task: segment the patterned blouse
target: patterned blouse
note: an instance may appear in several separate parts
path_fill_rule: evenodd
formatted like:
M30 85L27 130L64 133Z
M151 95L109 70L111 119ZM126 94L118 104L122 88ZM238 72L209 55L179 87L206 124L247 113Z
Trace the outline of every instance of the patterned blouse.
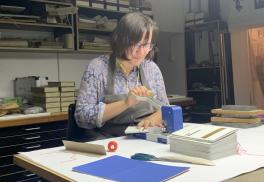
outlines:
M97 58L93 59L87 67L84 73L81 81L79 94L77 99L75 115L76 120L79 126L83 128L91 129L96 127L101 128L104 124L102 119L105 108L104 97L104 93L107 82L109 55L102 55ZM150 88L155 95L157 99L164 103L165 106L169 104L167 97L163 78L160 70L156 64L150 60L144 60L141 64L144 71L145 76ZM141 84L139 82L138 69L136 68L126 77L121 70L117 68L113 75L114 79L114 94L128 94L129 89Z

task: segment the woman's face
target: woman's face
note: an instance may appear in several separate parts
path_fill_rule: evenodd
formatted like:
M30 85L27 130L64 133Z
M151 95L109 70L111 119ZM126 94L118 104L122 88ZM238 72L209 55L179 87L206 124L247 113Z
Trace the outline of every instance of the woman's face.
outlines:
M129 63L133 65L134 66L138 66L145 58L149 52L153 47L153 44L151 43L152 37L152 31L150 31L149 36L146 40L146 37L145 39L146 33L144 33L142 39L136 44L130 47L127 52L127 58L129 59Z

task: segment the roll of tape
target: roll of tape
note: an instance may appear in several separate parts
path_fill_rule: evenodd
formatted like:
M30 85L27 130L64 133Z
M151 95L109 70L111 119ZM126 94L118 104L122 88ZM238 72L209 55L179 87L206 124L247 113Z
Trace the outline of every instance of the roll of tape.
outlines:
M108 151L111 152L115 152L117 150L118 146L117 142L115 141L110 141L108 144Z

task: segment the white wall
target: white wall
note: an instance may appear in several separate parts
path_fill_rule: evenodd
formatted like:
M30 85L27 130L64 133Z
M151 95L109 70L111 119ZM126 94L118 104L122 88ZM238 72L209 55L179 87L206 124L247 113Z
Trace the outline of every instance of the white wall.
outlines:
M158 23L160 33L158 39L158 45L159 49L158 58L158 64L162 72L164 78L167 91L168 94L179 94L186 95L186 83L185 62L184 31L185 13L188 9L188 5L187 0L148 0L152 3L152 7L154 15L154 20Z
M175 33L161 32L158 39L159 50L158 59L158 64L162 72L165 82L166 89L168 94L177 94L186 95L186 77L185 66L184 35L183 33Z
M0 52L0 97L12 97L14 88L13 87L13 81L16 77L35 76L48 76L50 81L75 81L78 88L79 87L79 83L82 75L84 71L85 67L89 62L91 58L97 55L75 54L67 54L45 53L26 53L4 52Z
M157 21L159 27L161 32L176 32L181 33L179 32L184 32L184 27L185 15L188 5L186 2L188 0L148 0L152 3L152 7L155 21Z
M221 14L222 18L228 22L230 28L235 27L254 26L263 25L264 23L264 17L263 19L264 13L264 8L260 9L255 9L254 4L254 0L246 0L240 1L243 7L241 11L236 10L234 1L230 0L220 0L220 4Z

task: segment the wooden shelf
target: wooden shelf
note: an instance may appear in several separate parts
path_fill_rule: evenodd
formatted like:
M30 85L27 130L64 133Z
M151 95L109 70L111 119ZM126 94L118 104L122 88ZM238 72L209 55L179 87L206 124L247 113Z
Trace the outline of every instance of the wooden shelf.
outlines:
M16 47L0 47L0 52L19 52L17 51L22 52L49 52L53 53L52 52L56 53L58 52L62 53L66 52L64 53L70 52L68 53L74 52L74 49L60 49L44 48L28 48L24 47L26 48Z
M72 29L72 26L70 25L57 24L53 24L37 23L32 23L20 22L16 22L14 19L13 21L7 20L9 21L5 20L0 20L0 24L11 25L15 26L19 25L20 26L35 27L40 27L53 28L57 28ZM16 28L18 28L17 26Z
M112 10L103 9L91 7L79 5L77 5L78 9L78 14L81 15L85 15L89 17L94 17L98 15L105 16L106 16L110 19L119 19L126 14L127 14L127 12L123 12Z
M203 115L208 116L212 116L214 115L209 112L208 113L206 112L200 112L196 111L198 112L192 111L191 110L190 114L197 115Z
M60 2L48 0L29 0L32 2L37 2L49 4L60 5L67 6L71 6L74 4L65 2Z
M188 67L187 70L197 70L210 69L218 69L221 67L219 66L208 66L204 67Z
M129 13L127 12L118 11L112 10L104 9L92 7L83 5L78 5L78 4L77 2L77 7L82 8L93 10L99 11L102 12L107 12L114 13L122 15Z
M227 27L226 23L220 20L213 20L209 21L206 21L202 23L196 24L195 24L188 26L185 27L185 31L199 30L202 29L200 30L205 29L215 29L215 25L217 25L222 28L226 28Z
M189 92L205 92L203 93L212 92L221 92L221 90L186 90Z
M37 117L18 119L6 120L1 120L0 123L0 128L10 127L17 126L28 125L30 124L45 123L59 121L68 120L68 114L67 112L64 112L60 113L55 113L50 115Z
M102 53L110 53L113 51L101 50L94 50L82 49L77 50L79 51L75 51L79 53L83 53L86 54L84 53L92 54L96 54L99 53L97 54Z
M77 50L71 49L54 49L48 48L30 48L12 47L0 47L0 52L38 52L42 53L40 52L59 53L74 53L91 54L109 53L113 52L112 51L102 50L95 50L81 49Z
M79 28L79 32L92 32L104 34L110 34L114 31L101 29L94 28Z

